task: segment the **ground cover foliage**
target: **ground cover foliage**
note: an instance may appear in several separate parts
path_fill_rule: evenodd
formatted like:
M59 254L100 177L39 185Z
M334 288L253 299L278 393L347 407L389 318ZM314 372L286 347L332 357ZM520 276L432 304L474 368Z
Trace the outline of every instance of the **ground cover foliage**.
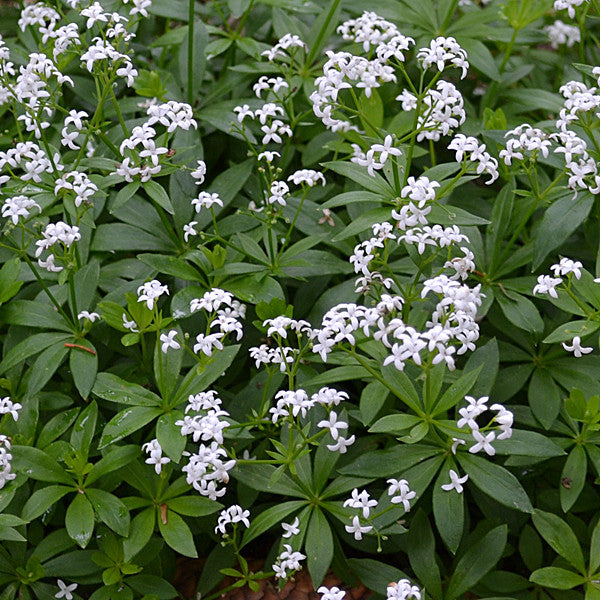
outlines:
M274 577L280 586L304 567L325 600L342 600L344 590L319 587L331 569L349 586L362 582L378 597L453 600L461 597L600 599L600 440L599 263L600 57L597 0L377 1L367 13L363 2L344 1L220 0L205 3L176 0L71 0L2 7L0 54L0 201L2 205L0 267L0 599L167 599L179 596L172 584L178 556L206 558L197 597L215 599L226 575L232 589ZM265 560L261 572L248 568L248 558Z

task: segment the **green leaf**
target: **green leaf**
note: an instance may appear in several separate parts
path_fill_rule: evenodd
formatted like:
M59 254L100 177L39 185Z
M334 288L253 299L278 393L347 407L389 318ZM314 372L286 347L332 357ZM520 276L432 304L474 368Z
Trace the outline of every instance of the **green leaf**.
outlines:
M123 548L124 558L126 561L130 560L146 546L150 539L154 531L156 510L152 507L142 511L132 520L130 525L129 536L123 540Z
M161 405L161 401L160 397L143 387L137 384L128 382L111 373L103 372L98 374L92 392L99 397L116 403L137 406L155 407Z
M50 346L66 342L71 336L59 333L40 333L29 337L16 345L7 352L0 364L0 373L4 373L24 360L42 351Z
M600 519L594 528L591 538L590 549L590 556L589 573L596 573L600 564Z
M172 461L179 462L186 445L187 437L181 434L181 427L176 425L176 421L183 419L183 411L172 411L162 415L158 419L156 426L156 437L164 452Z
M500 559L506 545L507 537L507 525L502 525L491 530L480 540L468 548L457 564L451 577L445 597L448 600L453 600L469 590L487 574L496 564Z
M528 401L533 414L545 429L549 429L557 418L562 401L562 394L560 389L552 377L549 371L544 368L537 368L532 375L528 388Z
M592 334L600 328L600 323L586 319L581 319L568 322L561 325L557 328L543 340L543 343L555 343L559 342L570 341L576 336L582 337L582 339Z
M395 192L383 178L380 174L375 173L375 177L371 177L367 172L365 168L353 163L346 161L334 161L332 162L325 162L322 166L338 174L348 178L357 183L362 187L383 197L382 199L393 199L395 196ZM391 207L388 211L388 219L389 217L389 211Z
M154 181L150 180L143 183L142 186L150 198L166 211L170 214L174 214L174 210L168 195L162 186Z
M166 353L162 352L161 343L157 342L155 346L153 364L156 381L160 392L163 398L169 399L172 395L177 386L184 352L183 346L178 349L172 348L168 348ZM184 340L181 328L178 326L174 328L177 332L176 338L180 343Z
M539 585L555 589L568 590L584 583L586 578L578 574L559 567L546 567L537 570L532 573L529 580Z
M69 364L75 385L82 398L87 399L92 389L95 382L98 366L98 358L96 350L92 343L87 340L78 340L78 344L89 348L94 352L88 352L79 348L72 348L70 352Z
M42 450L28 446L12 446L12 453L13 457L12 464L12 468L14 472L21 473L32 479L43 481L61 483L69 485L73 485L73 481L71 478L57 462Z
M494 447L498 455L537 457L547 458L565 455L565 451L548 437L544 435L531 431L514 429L510 438L505 440L498 440L494 441Z
M511 290L509 293L510 298L500 289L494 289L494 296L506 318L516 327L532 333L541 333L544 327L544 323L538 311L533 302L524 296Z
M79 414L79 408L73 408L68 410L62 411L57 414L49 420L45 424L37 439L36 447L42 449L55 440L68 430Z
M65 522L66 529L69 535L80 547L85 548L90 541L94 527L94 511L92 506L88 499L82 494L77 493L66 511Z
M4 303L14 296L20 289L24 282L19 280L21 264L19 258L14 258L6 261L0 270L0 303Z
M89 310L92 305L98 284L100 272L100 264L97 260L93 260L75 273L74 278L75 295L77 306L77 313L75 313L75 308L72 304L70 295L69 298L69 304L76 315L83 310Z
M87 460L92 439L94 435L98 413L98 408L96 402L92 401L80 414L75 423L71 431L70 443L73 448L81 452L85 460Z
M479 456L460 453L457 456L458 461L473 483L483 492L498 502L510 508L529 513L533 513L533 508L525 491L516 477L505 468Z
M110 206L110 211L113 212L126 204L126 203L138 190L140 186L140 181L134 181L127 184L119 190L115 197ZM183 29L182 27L178 30L174 30L177 31Z
M182 518L176 513L167 509L166 516L166 524L159 518L159 529L163 538L168 545L176 551L185 556L197 558L197 552L194 545L192 534L189 528Z
M448 472L452 467L456 471L456 466L452 460L447 460L436 481L433 488L433 512L436 525L442 539L450 551L454 554L458 548L463 535L464 525L464 494L457 493L453 490L447 491L442 489L442 485L450 482Z
M92 468L86 479L86 485L90 485L103 476L127 465L140 456L140 451L138 446L133 444L114 448L106 453Z
M309 573L314 587L320 586L328 570L333 558L334 550L334 544L333 533L326 517L319 507L314 507L306 532L305 549L307 557L307 564Z
M331 241L338 242L354 236L370 229L373 224L389 220L391 216L391 207L383 207L381 208L375 208L361 214L356 218L352 220L348 226Z
M121 411L110 420L104 428L99 444L99 450L122 439L140 429L148 423L162 414L162 409L153 407L141 406L134 406Z
M52 377L63 361L69 350L63 343L59 343L42 351L35 361L31 369L28 384L28 394L33 395L40 391Z
M288 475L284 473L275 481L271 481L276 469L271 465L239 465L239 463L231 473L233 477L253 489L263 492L269 492L284 495L289 495L302 498L307 497L304 492Z
M56 485L51 485L40 489L35 492L30 496L25 504L21 515L22 519L29 522L40 516L69 492L75 492L75 488Z
M187 281L198 281L202 275L190 264L180 258L171 255L153 254L138 254L137 258L144 263L161 273L174 276Z
M153 596L161 600L168 600L178 596L178 592L171 584L161 577L148 574L140 574L127 578L127 584L133 589L140 594L146 594L143 598L150 600Z
M570 510L579 497L585 483L587 471L587 459L585 451L583 447L579 445L575 445L571 451L564 465L561 476L561 485L559 486L561 506L565 513Z
M410 564L412 568L419 580L425 587L430 595L435 599L442 598L442 589L440 572L436 561L435 540L431 526L427 517L423 511L419 510L412 520L409 528L407 544Z
M54 306L48 303L44 302L28 300L14 300L9 304L0 309L0 320L6 323L31 327L45 328L62 331L71 332L72 328L55 308Z
M376 560L367 558L362 559L356 558L351 558L348 561L353 572L363 585L381 595L385 597L389 583L397 581L408 577L405 573L394 566L386 564Z
M213 513L224 507L220 503L201 496L181 496L168 500L168 508L182 515L196 517L205 516Z
M418 416L406 414L393 414L391 415L387 415L378 420L369 428L368 432L381 433L391 433L398 434L407 430L422 422L422 419Z
M465 210L455 206L447 204L434 203L428 217L431 221L442 225L449 226L455 225L462 226L473 226L486 225L490 222L488 220L473 214Z
M487 227L485 239L486 243L486 254L489 258L488 263L491 272L495 272L497 260L503 248L503 243L504 237L509 227L514 204L515 179L511 179L500 191L495 198L494 202L489 226Z
M585 573L585 563L581 547L574 532L568 524L555 514L536 509L533 514L533 523L540 534L549 545L561 556L582 573Z
M212 357L203 357L203 362L190 370L179 386L175 396L171 404L172 408L178 406L186 402L190 394L199 392L207 389L231 364L240 349L240 345L225 346L223 350L214 353Z
M165 236L160 237L136 226L125 223L107 223L97 225L91 245L91 250L96 252L105 251L111 252L116 251L121 251L130 252L143 250L148 251L168 252L175 249L173 242Z
M129 529L130 520L129 511L123 502L118 498L112 494L100 489L92 488L86 488L86 494L101 521L121 536L127 537Z
M421 404L419 396L413 384L408 376L404 372L397 369L392 365L388 365L381 368L381 372L384 379L389 388L397 397L414 411L418 413L422 412Z
M458 403L464 401L464 398L475 384L483 368L483 365L463 373L458 380L451 384L439 400L432 406L432 414L435 416L452 408Z
M532 269L537 269L548 254L553 250L563 244L588 216L594 203L594 197L588 190L579 192L575 200L571 190L566 195L558 199L545 211L534 237L534 252ZM536 94L536 102L540 99ZM534 89L527 91L533 93Z
M296 500L281 503L269 508L261 513L257 516L252 518L249 528L244 533L241 544L242 547L275 525L279 524L291 514L306 505L306 501Z

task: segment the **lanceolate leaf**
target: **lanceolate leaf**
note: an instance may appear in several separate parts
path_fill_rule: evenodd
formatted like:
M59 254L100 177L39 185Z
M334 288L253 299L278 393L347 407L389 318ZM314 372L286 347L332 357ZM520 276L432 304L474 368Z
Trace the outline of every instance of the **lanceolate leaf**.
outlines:
M535 527L547 543L561 556L582 573L585 573L585 563L581 547L574 532L568 524L555 514L536 509L532 517Z
M469 476L471 481L482 491L498 502L510 508L529 513L533 513L533 508L525 491L516 477L505 468L479 456L459 452L457 459L460 465Z
M306 534L305 547L306 552L308 569L314 586L319 587L327 572L333 558L334 546L333 533L329 524L323 512L317 507L315 507L311 516Z

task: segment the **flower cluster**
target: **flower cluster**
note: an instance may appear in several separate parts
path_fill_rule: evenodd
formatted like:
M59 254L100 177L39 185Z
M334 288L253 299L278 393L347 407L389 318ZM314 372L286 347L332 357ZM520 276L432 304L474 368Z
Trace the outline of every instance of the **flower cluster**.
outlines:
M276 578L286 579L295 571L299 570L301 568L300 561L304 560L307 557L299 551L294 551L291 545L287 544L283 544L284 549L277 557L275 562L272 566Z
M265 56L271 62L278 60L293 60L294 56L298 49L305 51L309 49L307 46L298 35L287 33L270 49L262 52L260 56Z
M240 522L248 528L250 524L248 517L251 516L249 510L243 510L241 506L237 505L233 505L225 509L219 514L217 526L215 528L215 533L219 533L223 536L227 535L226 526L230 524L236 525L235 524Z
M189 396L185 419L176 421L176 425L180 427L182 435L186 436L192 434L193 442L210 442L209 445L200 443L197 452L192 454L186 452L185 455L189 456L188 462L182 469L186 474L186 481L204 496L214 500L227 492L225 487L218 489L217 484L227 484L229 480L229 472L236 464L235 460L222 459L228 455L222 445L224 441L223 430L231 425L223 418L229 416L227 412L221 409L221 400L213 390ZM197 413L193 417L187 414L189 411Z
M430 42L430 46L418 50L417 57L422 65L423 69L427 69L432 66L436 66L439 72L443 72L447 66L452 65L462 70L461 79L466 77L469 66L467 59L467 53L458 43L455 38L440 36Z
M448 149L456 151L455 160L460 163L465 162L477 163L475 172L479 175L486 173L490 175L490 179L486 181L488 185L492 183L499 177L498 168L498 161L487 152L485 144L480 144L476 137L466 136L463 134L457 134L449 144Z
M243 337L243 327L240 319L244 319L246 307L238 301L234 299L231 293L218 288L214 288L206 293L200 298L195 298L190 301L190 312L193 313L199 310L204 310L208 315L208 331L218 327L218 332L213 333L197 334L193 351L197 354L201 352L207 356L212 356L214 349L222 350L224 341L228 334L235 334L238 341Z
M365 154L358 144L352 144L354 154L351 161L367 168L368 175L375 176L374 171L383 169L389 156L399 156L403 153L400 149L393 146L393 139L391 135L387 135L384 140L383 144L373 144ZM378 158L375 153L379 154Z
M137 292L138 298L137 302L145 302L148 309L153 310L156 301L161 295L165 294L169 295L169 291L168 287L157 280L151 280L138 287Z
M434 88L428 89L422 99L417 121L418 130L417 141L428 140L438 141L442 135L446 136L465 122L466 116L463 97L454 84L444 80L438 80ZM401 102L402 109L406 111L416 110L419 106L418 97L406 89L395 99Z
M401 579L401 580L389 584L386 591L387 595L387 600L407 600L412 599L417 600L421 600L421 590L416 586L412 585L408 579Z
M57 243L61 243L65 251L76 241L81 240L81 235L77 226L72 226L62 221L54 223L49 223L42 232L43 239L36 241L36 250L35 255L38 259L39 266L44 268L51 272L60 272L64 268L55 264L56 257L54 248L52 254L49 254L44 261L40 257L43 252L50 249Z
M11 467L12 454L10 453L11 447L10 439L5 435L0 434L0 490L6 485L6 483L16 478L16 474L12 472Z
M495 439L502 440L512 437L513 414L502 405L497 403L493 404L488 408L487 403L489 399L487 396L477 399L470 396L465 396L468 406L459 409L460 418L457 422L457 427L461 429L466 426L470 428L472 436L476 443L469 448L469 453L476 453L483 450L490 456L495 455L495 450L491 444ZM497 413L482 431L476 419L489 410L494 411ZM488 430L495 422L498 426L497 429L501 432L496 436L496 430ZM459 444L462 441L457 440Z
M567 47L571 47L580 42L580 31L578 27L572 25L568 25L557 19L554 23L544 28L547 35L553 48L556 49L561 45L566 44Z

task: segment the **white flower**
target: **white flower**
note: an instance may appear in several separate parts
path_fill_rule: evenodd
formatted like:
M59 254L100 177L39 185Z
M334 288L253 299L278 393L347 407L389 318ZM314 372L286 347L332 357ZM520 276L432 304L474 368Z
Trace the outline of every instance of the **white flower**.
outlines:
M356 488L352 492L351 497L346 500L343 505L345 507L349 507L348 506L362 510L362 514L365 519L369 517L371 508L377 506L377 500L371 499L369 494L365 489L359 493Z
M442 484L441 487L443 490L448 491L455 489L457 493L463 493L463 485L469 478L468 474L460 478L454 470L450 469L449 474L452 483L446 484Z
M324 586L320 586L317 591L318 593L322 594L321 600L342 600L346 594L345 590L341 590L337 587L328 588Z
M346 439L340 436L337 440L336 444L327 444L327 449L333 452L338 450L342 454L347 453L347 447L353 444L355 440L355 434Z
M390 485L388 491L388 495L393 496L391 499L391 503L395 504L402 503L406 513L410 511L410 501L416 497L416 492L410 490L407 480L403 479L399 480L393 479L386 480Z
M135 320L128 321L126 313L123 313L122 318L124 327L133 333L138 333L139 331L136 324Z
M199 223L195 221L191 221L189 224L185 224L183 227L184 233L184 238L185 242L188 242L190 236L194 236L197 235L197 231L193 228Z
M31 209L35 207L41 212L40 206L34 200L22 195L21 195L6 199L2 208L2 217L10 217L14 225L18 225L19 217L23 217L26 219L29 215Z
M14 420L17 421L19 416L18 411L21 410L22 406L21 404L16 402L12 402L11 398L8 395L7 397L0 399L0 415L5 414L11 414Z
M348 533L353 533L356 540L362 540L362 534L370 532L373 528L373 526L360 526L360 519L358 515L354 515L351 526L346 525L345 528Z
M194 353L202 352L208 356L212 356L213 350L215 348L219 350L223 350L223 345L220 340L224 337L224 333L215 333L210 335L198 334L196 337L196 343L193 348Z
M338 417L336 411L331 411L329 416L329 420L323 420L318 423L317 427L321 428L325 428L329 429L330 434L333 439L337 440L339 436L339 429L345 430L349 427L347 422L337 420Z
M298 527L299 523L299 519L297 516L291 524L283 523L281 525L285 533L281 534L283 538L289 538L300 533L300 531Z
M71 592L75 591L79 584L74 583L67 586L62 580L58 579L57 584L60 592L56 593L54 597L58 599L65 598L65 600L72 600L73 596Z
M101 318L100 317L99 313L95 312L91 312L91 313L85 310L79 313L77 317L78 319L79 320L83 318L87 319L93 322L97 319Z
M554 298L558 298L558 293L555 288L562 283L562 278L554 278L549 275L540 275L537 279L538 283L533 289L533 294L548 294Z
M497 437L494 431L490 431L485 437L478 429L474 429L472 432L473 437L477 443L472 446L469 450L470 453L476 453L483 449L487 454L491 456L495 455L495 450L490 443Z
M177 350L181 348L181 345L174 339L177 334L177 330L172 330L167 334L160 334L160 341L162 342L161 349L163 353L167 353L168 349L171 348Z
M250 516L249 510L243 510L241 506L237 505L233 505L228 508L223 510L218 517L218 523L215 529L215 533L221 533L221 535L226 535L226 525L240 522L248 528L250 524L248 517Z
M562 343L563 348L569 352L573 352L575 357L580 358L583 354L587 354L593 351L593 347L582 347L581 340L580 336L575 336L572 340L572 345L570 346L565 342Z
M169 463L171 459L162 456L162 449L157 439L154 439L149 442L143 445L142 449L151 456L144 461L148 464L154 465L156 474L159 475L161 472L163 465Z
M167 286L162 284L157 280L153 280L138 287L137 293L138 295L138 302L144 302L145 300L148 309L152 310L154 306L155 300L165 293L168 295L169 291Z
M196 169L191 172L191 176L196 180L195 183L200 186L204 181L207 169L205 162L201 160L198 160Z

